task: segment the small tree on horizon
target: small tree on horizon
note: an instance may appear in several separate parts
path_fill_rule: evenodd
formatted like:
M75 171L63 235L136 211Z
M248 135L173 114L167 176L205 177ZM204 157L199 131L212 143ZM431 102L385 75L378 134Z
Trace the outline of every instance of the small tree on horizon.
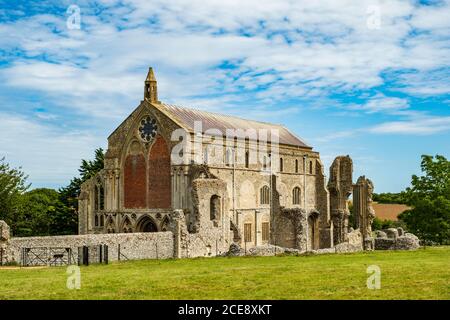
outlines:
M411 187L406 188L406 194L407 204L413 208L406 211L399 215L399 219L405 222L409 231L415 234L426 243L450 244L450 162L444 156L436 155L435 157L427 155L422 155L421 168L423 176L412 175Z
M30 188L31 184L27 183L28 176L23 172L21 168L12 168L5 160L5 158L0 158L0 220L4 220L10 227L13 234L16 232L18 222L21 220L21 212L20 207L23 194Z

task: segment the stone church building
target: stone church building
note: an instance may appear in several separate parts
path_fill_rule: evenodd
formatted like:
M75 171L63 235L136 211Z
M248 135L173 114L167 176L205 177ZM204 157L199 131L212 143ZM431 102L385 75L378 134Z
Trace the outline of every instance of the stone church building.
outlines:
M354 188L358 188L357 212L362 233L358 238L370 248L370 225L373 215L370 209L372 184L362 176L356 185L352 184L352 160L347 156L340 156L333 162L327 182L319 154L303 140L281 125L260 122L167 104L158 100L157 82L151 67L144 84L144 98L137 107L109 137L104 169L82 185L79 201L79 234L173 232L176 257L218 255L228 251L232 243L246 249L267 245L272 245L304 251L331 248L341 243L348 243L352 238L348 222L349 213L347 201Z
M308 252L349 252L378 249L415 249L419 247L419 239L401 228L372 232L371 226L375 215L372 205L373 182L362 175L353 183L353 163L349 156L337 156L329 169L328 180L318 153L303 140L281 125L260 122L167 104L158 100L157 82L150 67L144 86L144 98L136 108L109 137L103 169L82 185L79 197L79 235L32 237L11 237L9 226L0 220L0 264L14 262L25 266L70 264L77 260L100 262L107 260L186 258L225 255L271 255L283 252L297 253ZM347 202L352 194L353 209L351 214Z

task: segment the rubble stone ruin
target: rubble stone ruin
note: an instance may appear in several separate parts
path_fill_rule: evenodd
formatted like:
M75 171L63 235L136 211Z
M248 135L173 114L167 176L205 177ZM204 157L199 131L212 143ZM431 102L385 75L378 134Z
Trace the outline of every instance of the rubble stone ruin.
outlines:
M351 158L348 156L337 156L330 167L330 175L328 185L328 189L330 196L330 209L333 226L333 237L335 245L344 242L348 240L348 227L350 212L348 206L348 201L349 197L352 193L353 186L352 181L353 164Z
M375 217L375 213L372 206L372 196L374 188L372 181L364 176L360 176L354 186L353 184L353 206L355 222L355 226L360 230L362 236L363 244L363 248L366 250L374 250L374 240L372 237L372 229L371 225Z

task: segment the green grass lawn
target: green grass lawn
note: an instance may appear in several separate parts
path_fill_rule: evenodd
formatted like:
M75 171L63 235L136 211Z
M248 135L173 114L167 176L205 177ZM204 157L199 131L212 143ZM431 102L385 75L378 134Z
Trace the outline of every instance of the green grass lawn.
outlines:
M354 254L302 256L210 258L175 260L152 260L132 261L85 267L81 267L81 290L66 289L67 276L65 267L33 269L25 268L15 270L0 268L0 300L5 299L450 299L450 247L428 247L415 251L380 251ZM366 271L368 265L378 265L381 269L381 289L369 290L365 284L369 275Z

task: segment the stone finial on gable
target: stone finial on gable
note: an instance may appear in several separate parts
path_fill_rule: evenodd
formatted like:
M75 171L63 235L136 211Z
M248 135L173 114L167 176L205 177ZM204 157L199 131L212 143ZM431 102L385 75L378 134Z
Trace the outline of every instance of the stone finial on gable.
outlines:
M144 98L149 100L150 102L155 103L161 103L158 100L157 85L157 81L153 71L153 67L150 67L145 81L145 85Z

